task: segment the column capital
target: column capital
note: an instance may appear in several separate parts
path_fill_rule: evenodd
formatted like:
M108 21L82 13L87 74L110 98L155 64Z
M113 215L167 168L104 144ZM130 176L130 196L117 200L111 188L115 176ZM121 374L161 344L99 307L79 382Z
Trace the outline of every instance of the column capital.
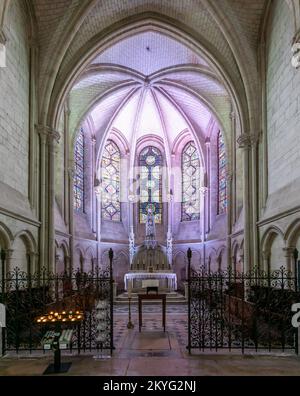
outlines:
M207 146L211 146L209 145L211 144L210 137L206 137L205 141L205 145Z
M233 121L236 119L236 115L234 111L231 111L229 115L230 119Z
M270 253L266 251L262 251L261 255L262 255L263 260L268 260L269 259Z
M286 257L293 257L293 252L294 254L295 247L285 247L282 249L284 252Z
M65 116L69 117L71 113L71 110L70 110L68 102L66 101L64 105L64 110Z
M58 143L59 143L60 135L60 133L52 128L44 125L39 125L41 124L37 125L36 124L36 128L38 133L41 137L46 139L48 144L54 143L52 142L55 141Z
M5 252L7 256L6 255L6 259L10 259L12 257L14 250L12 249L5 249Z
M237 139L237 143L239 147L240 148L245 149L249 149L254 146L258 142L259 136L259 134L255 133L251 133L253 134L241 134Z

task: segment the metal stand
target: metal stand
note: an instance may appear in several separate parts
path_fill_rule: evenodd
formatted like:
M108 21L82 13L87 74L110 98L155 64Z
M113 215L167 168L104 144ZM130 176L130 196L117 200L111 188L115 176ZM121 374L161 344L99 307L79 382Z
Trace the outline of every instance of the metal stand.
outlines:
M71 362L65 363L61 363L61 351L59 347L59 338L60 336L58 334L53 342L54 359L54 363L49 365L45 371L44 371L43 375L55 374L68 372L72 364Z
M129 306L128 305L129 309L129 317L127 327L129 329L133 329L134 327L134 325L131 320L131 297L128 298Z

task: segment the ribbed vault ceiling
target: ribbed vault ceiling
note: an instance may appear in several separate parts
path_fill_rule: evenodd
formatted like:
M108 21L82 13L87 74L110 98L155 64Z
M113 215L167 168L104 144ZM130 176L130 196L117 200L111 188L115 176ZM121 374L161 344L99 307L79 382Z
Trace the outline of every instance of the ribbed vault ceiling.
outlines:
M156 32L150 31L141 33L118 42L97 56L80 76L70 93L70 101L71 117L70 124L71 130L75 132L85 118L90 117L94 126L96 135L99 137L113 129L120 131L129 144L145 135L155 135L160 137L172 147L177 136L183 131L188 129L192 133L196 133L200 140L205 138L211 119L217 120L226 134L230 111L230 102L228 94L223 85L204 59L182 44L173 39Z

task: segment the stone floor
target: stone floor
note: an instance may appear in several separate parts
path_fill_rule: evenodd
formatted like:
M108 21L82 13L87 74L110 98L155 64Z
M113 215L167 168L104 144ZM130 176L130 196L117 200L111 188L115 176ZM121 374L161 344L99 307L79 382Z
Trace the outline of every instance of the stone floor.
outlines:
M72 362L69 373L59 375L78 376L82 375L95 376L167 376L173 375L180 376L212 376L216 375L227 376L237 375L242 376L252 375L269 376L300 376L300 359L294 355L280 353L276 354L250 353L242 355L240 351L232 352L194 352L190 357L187 353L186 348L187 332L186 307L180 307L176 309L169 307L167 313L167 330L165 334L162 329L159 306L144 306L144 326L142 332L138 332L137 310L134 306L132 318L135 327L131 330L127 329L128 312L125 307L117 307L115 313L115 345L116 349L112 358L98 356L98 360L94 358L95 354L75 355L63 355L63 362ZM44 355L33 354L29 355L22 354L18 356L8 355L0 360L0 376L20 375L24 376L41 375L53 358L51 352Z

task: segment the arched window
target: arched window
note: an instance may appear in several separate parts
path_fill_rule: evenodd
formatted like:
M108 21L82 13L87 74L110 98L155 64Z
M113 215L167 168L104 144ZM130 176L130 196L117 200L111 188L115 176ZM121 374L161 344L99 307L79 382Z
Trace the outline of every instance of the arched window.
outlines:
M73 181L74 189L74 209L80 212L83 212L84 208L84 132L82 127L78 134L77 139L75 144L74 157L74 177Z
M218 147L218 214L221 214L226 213L227 207L227 193L226 172L227 162L226 155L224 139L222 134L219 130L218 137L217 145Z
M121 221L120 198L120 161L121 157L119 148L112 140L108 140L105 146L102 158L102 164L101 162L102 171L102 217L104 220L117 221Z
M140 192L139 215L140 223L145 223L147 216L149 206L151 205L155 220L155 223L161 224L162 218L162 183L161 178L162 156L160 151L156 147L149 146L142 150L139 157L140 175Z
M182 208L181 212L182 221L191 221L200 219L200 198L199 194L200 184L200 163L198 151L193 141L190 141L184 148L182 154Z

